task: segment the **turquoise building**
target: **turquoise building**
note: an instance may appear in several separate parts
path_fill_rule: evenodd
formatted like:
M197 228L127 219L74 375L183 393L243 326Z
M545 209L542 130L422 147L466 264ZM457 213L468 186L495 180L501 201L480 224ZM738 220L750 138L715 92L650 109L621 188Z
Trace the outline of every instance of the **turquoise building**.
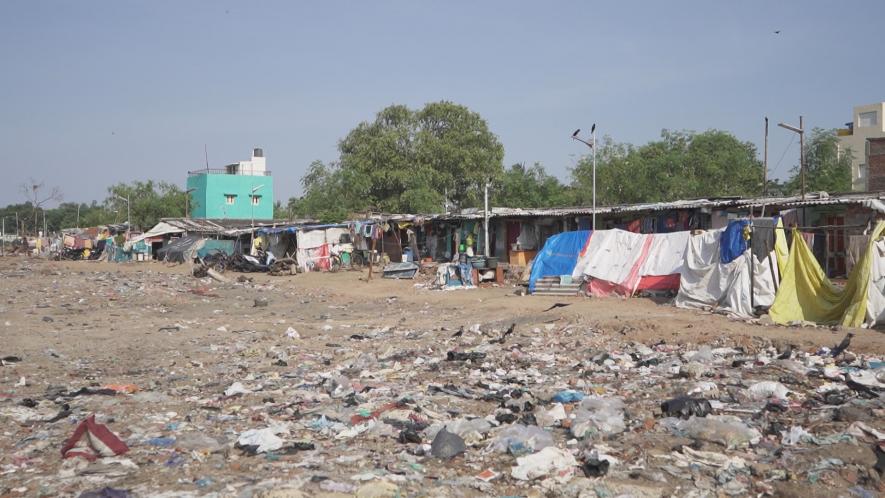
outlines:
M190 217L197 218L243 220L273 220L274 188L271 172L267 170L263 149L255 148L251 159L228 165L223 168L197 170L188 172L187 189L190 195Z

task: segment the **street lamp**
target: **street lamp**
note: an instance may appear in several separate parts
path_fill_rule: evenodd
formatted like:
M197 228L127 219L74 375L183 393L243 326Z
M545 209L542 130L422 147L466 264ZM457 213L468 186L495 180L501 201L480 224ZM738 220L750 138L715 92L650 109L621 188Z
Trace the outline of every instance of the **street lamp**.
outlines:
M114 194L117 198L127 203L127 239L128 241L131 231L131 211L130 206L129 193L125 198L117 194Z
M800 140L800 165L801 191L802 199L805 199L806 190L805 169L804 130L803 116L799 116L799 126L795 127L784 123L779 123L778 126L799 134Z
M579 137L580 129L578 129L572 134L571 138L583 143L592 149L592 230L595 230L596 210L596 132L595 134L596 124L594 123L591 128L591 138L590 142L584 140Z
M265 186L263 184L258 186L253 186L251 189L250 201L251 207L251 221L252 237L254 240L254 215L255 197L255 193L259 190Z

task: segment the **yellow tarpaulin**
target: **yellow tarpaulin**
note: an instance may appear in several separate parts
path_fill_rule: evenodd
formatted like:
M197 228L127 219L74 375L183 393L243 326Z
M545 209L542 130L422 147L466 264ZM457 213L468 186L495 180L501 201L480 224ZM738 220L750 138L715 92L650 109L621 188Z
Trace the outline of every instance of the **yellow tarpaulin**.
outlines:
M779 217L775 230L775 249L779 275L784 275L789 255L788 245L786 239L786 234L783 225L783 219Z
M777 294L769 313L774 322L784 324L796 321L808 321L825 324L840 324L844 326L857 327L862 326L866 314L871 261L873 244L885 231L885 222L879 221L871 236L869 245L858 263L851 272L844 288L839 288L828 280L813 254L800 234L794 231L793 242Z

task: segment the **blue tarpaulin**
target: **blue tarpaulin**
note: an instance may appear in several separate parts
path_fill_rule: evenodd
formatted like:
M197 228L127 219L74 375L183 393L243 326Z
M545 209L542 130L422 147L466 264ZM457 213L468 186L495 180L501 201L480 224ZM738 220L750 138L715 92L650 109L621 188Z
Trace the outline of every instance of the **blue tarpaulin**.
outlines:
M720 253L721 261L724 265L729 263L744 253L747 249L747 242L743 234L744 228L750 224L750 220L732 220L720 236Z
M537 279L548 276L572 275L580 253L585 246L590 235L591 230L583 230L579 231L565 232L549 237L541 250L537 254L532 265L529 283L529 291L534 292Z

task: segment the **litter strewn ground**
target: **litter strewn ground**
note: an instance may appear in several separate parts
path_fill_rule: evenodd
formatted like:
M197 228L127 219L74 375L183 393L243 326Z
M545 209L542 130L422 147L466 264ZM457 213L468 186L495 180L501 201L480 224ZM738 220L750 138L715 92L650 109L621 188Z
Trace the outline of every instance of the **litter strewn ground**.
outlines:
M411 280L366 280L366 273L308 274L286 277L259 275L224 282L188 275L186 266L56 263L9 256L0 262L0 496L583 496L877 496L883 492L885 413L885 335L874 330L855 329L848 348L834 358L830 349L846 338L847 329L764 327L639 299L594 299L545 297L517 296L511 286L443 294L419 288Z

